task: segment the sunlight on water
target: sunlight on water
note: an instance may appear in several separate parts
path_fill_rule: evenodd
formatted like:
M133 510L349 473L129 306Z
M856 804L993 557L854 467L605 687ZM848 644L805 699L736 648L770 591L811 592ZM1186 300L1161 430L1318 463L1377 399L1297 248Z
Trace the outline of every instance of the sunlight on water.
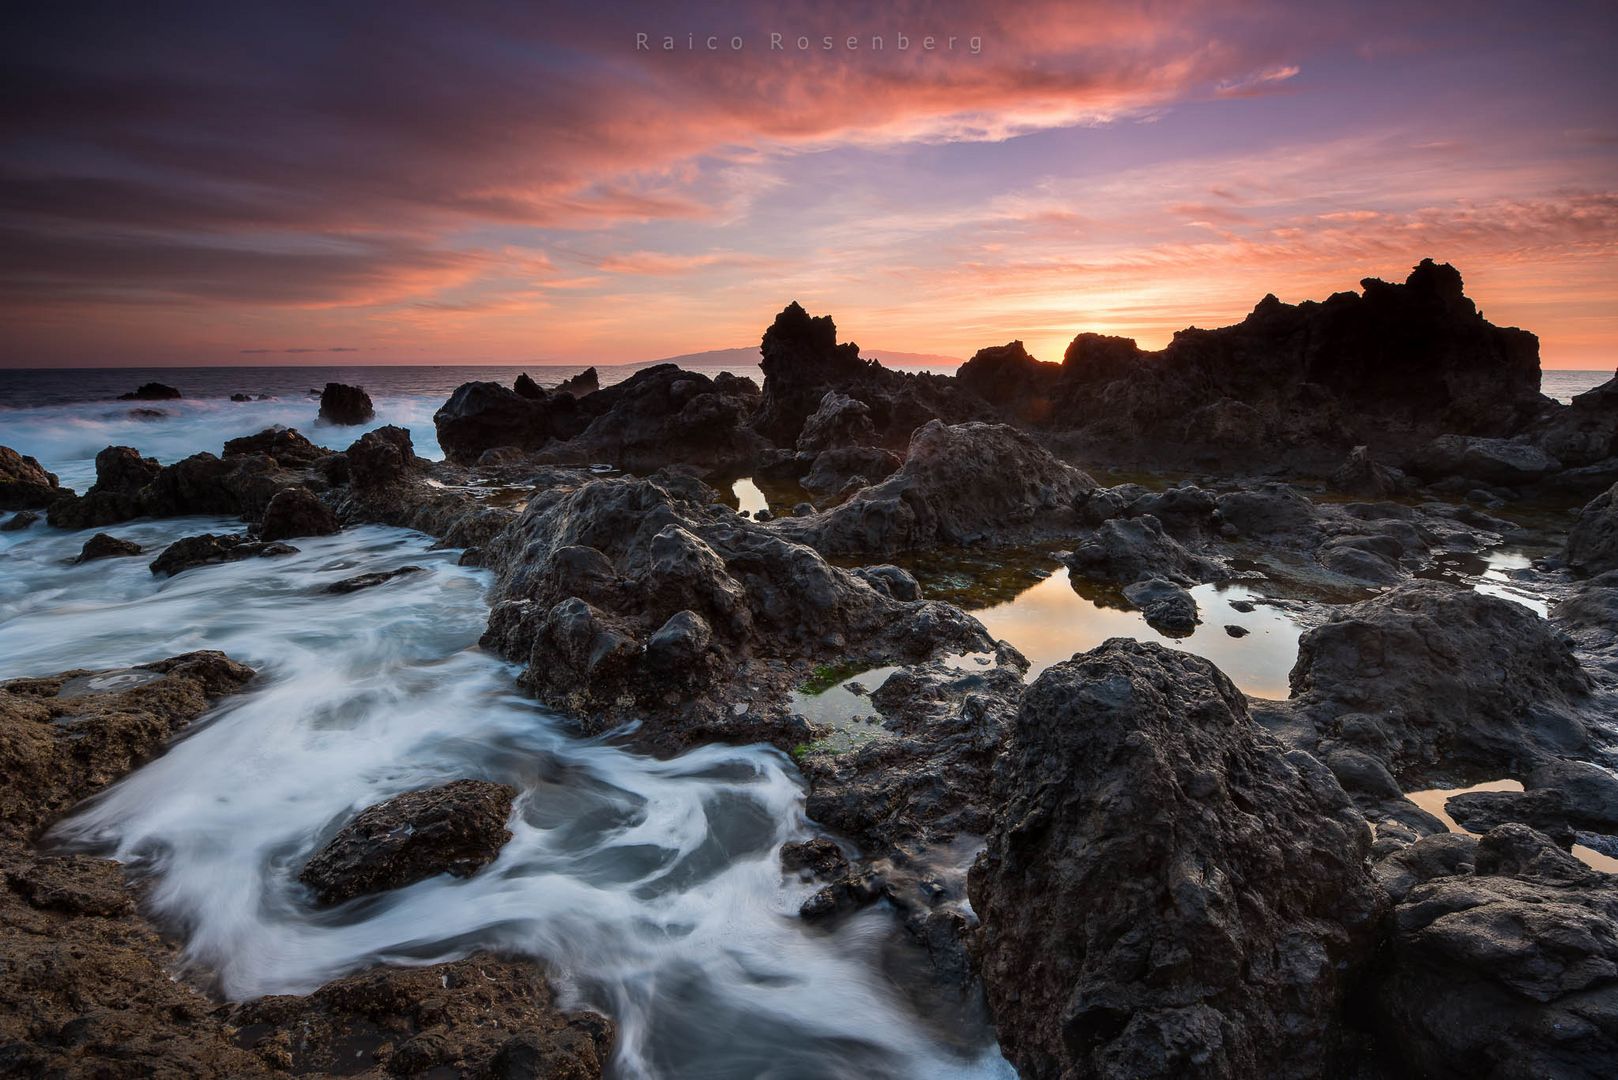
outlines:
M915 1011L905 1003L917 970L891 962L902 943L891 913L874 908L829 932L798 920L795 910L813 886L784 878L777 855L782 842L809 835L800 780L786 757L770 748L709 746L663 762L571 735L553 715L514 692L514 669L475 647L486 617L484 573L455 565L455 552L433 552L420 534L372 526L296 543L302 552L267 563L252 559L154 580L145 563L168 540L230 522L199 518L121 525L114 531L148 546L146 556L68 566L86 536L36 527L0 538L8 569L0 598L0 677L132 664L199 648L219 648L261 670L252 687L55 830L54 840L110 852L152 878L147 902L164 925L185 930L185 960L231 998L310 990L327 979L378 961L424 964L495 946L542 957L577 999L608 1009L620 1022L619 1076L1010 1076L986 1029ZM400 792L468 775L517 785L512 839L495 862L465 881L443 876L323 912L312 908L296 876L304 860L355 811ZM412 563L427 571L341 597L320 590L342 577Z
M1008 641L1030 660L1030 680L1048 667L1094 647L1111 637L1129 637L1156 643L1202 656L1216 664L1246 695L1285 699L1289 692L1288 675L1296 659L1301 627L1288 615L1243 586L1198 585L1190 590L1198 605L1201 623L1189 637L1170 638L1149 627L1140 611L1125 608L1105 591L1087 588L1088 596L1076 592L1064 567L1007 601L972 611L996 639ZM1244 637L1232 637L1225 628L1229 624L1249 631ZM1232 602L1252 602L1251 612L1236 611Z

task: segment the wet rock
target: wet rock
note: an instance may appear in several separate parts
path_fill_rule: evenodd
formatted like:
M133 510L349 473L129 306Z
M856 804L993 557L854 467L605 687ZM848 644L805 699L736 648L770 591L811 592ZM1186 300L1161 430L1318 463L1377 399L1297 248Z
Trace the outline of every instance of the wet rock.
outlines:
M412 441L407 429L389 425L367 432L347 448L345 455L349 483L354 489L361 490L384 488L405 478L421 461L414 455Z
M345 826L300 871L299 880L310 887L320 905L331 905L362 895L394 889L443 873L466 878L494 859L512 834L505 826L517 791L513 787L482 780L464 779L438 787L407 792L366 809Z
M797 449L802 452L819 453L826 450L873 446L876 441L875 429L870 419L870 410L867 405L835 390L828 390L813 413L806 419L796 442Z
M313 443L294 428L272 427L252 435L229 440L224 444L221 456L225 458L253 455L262 455L273 459L277 464L289 468L309 468L334 452Z
M1141 610L1149 626L1170 637L1182 637L1191 634L1200 621L1196 601L1184 588L1161 577L1150 577L1125 586L1123 591L1126 599Z
M398 577L423 571L422 567L410 565L387 571L372 572L343 579L328 585L323 591L329 594L346 594L381 585Z
M82 563L99 559L140 555L143 549L139 544L104 533L97 533L85 542L75 562Z
M448 1075L506 1080L536 1077L599 1078L610 1059L614 1028L610 1020L594 1012L563 1012L546 980L544 967L534 961L480 952L461 960L429 966L381 968L335 980L307 996L269 996L236 1007L227 1017L239 1040L275 1072L306 1075L427 1076Z
M1520 775L1543 762L1579 754L1588 742L1584 713L1590 704L1590 682L1563 638L1531 610L1511 601L1431 581L1417 581L1337 611L1329 621L1303 634L1291 676L1292 708L1316 730L1323 754L1339 746L1357 749L1381 761L1401 782L1412 783L1458 774Z
M374 417L375 411L370 398L363 388L339 383L326 383L320 398L319 419L324 423L347 426L369 423Z
M1074 499L1096 485L1088 475L1056 459L1025 435L1006 425L973 423L950 426L933 420L914 432L903 466L885 481L863 490L837 508L787 530L787 534L828 553L888 553L942 545L964 546L986 542L1006 543L1072 529Z
M0 684L0 767L9 781L0 788L0 837L24 837L77 802L159 752L170 736L206 711L214 697L239 691L255 673L218 652L195 652L154 663L111 672L73 671L41 678L15 679Z
M565 379L554 388L554 393L571 395L575 397L583 397L601 389L596 367L592 366L574 376Z
M530 400L541 400L545 396L544 392L528 374L525 372L518 375L511 390L518 396Z
M110 446L97 453L96 460L97 481L87 494L108 493L131 496L137 496L162 473L162 467L154 458L142 457L135 448L124 446Z
M246 535L226 534L202 534L177 541L165 548L149 566L154 575L172 576L193 568L258 557L270 557L296 553L297 549L284 543L256 541Z
M331 535L341 530L341 524L333 511L306 487L296 486L283 489L272 498L265 509L258 535L261 541L276 541L296 538Z
M63 493L56 476L45 470L35 458L23 455L8 447L0 446L0 510L17 510L47 507Z
M1507 823L1521 823L1543 834L1564 849L1570 848L1575 838L1575 827L1569 822L1566 803L1559 792L1552 790L1530 792L1488 791L1465 793L1446 799L1445 809L1460 826L1470 832L1482 834Z
M1376 996L1382 1035L1413 1073L1445 1079L1482 1075L1596 1077L1607 1075L1618 1052L1618 888L1613 877L1590 870L1525 825L1504 825L1478 840L1472 873L1463 864L1412 887L1396 906L1388 974L1379 983Z
M19 531L27 528L41 519L41 515L33 511L27 510L21 510L9 517L4 523L0 523L0 532L10 532Z
M1568 535L1566 546L1567 562L1579 573L1591 576L1618 569L1618 483L1588 503L1580 512Z
M1166 532L1154 515L1107 520L1065 558L1064 562L1075 576L1114 583L1130 583L1146 577L1157 576L1182 585L1222 579L1228 575L1219 564L1210 559L1192 553Z
M1263 483L1250 488L1221 495L1216 502L1220 520L1234 528L1240 536L1252 538L1269 538L1287 534L1295 534L1315 526L1319 515L1314 503L1291 485L1280 483Z
M1251 723L1243 697L1211 663L1157 646L1117 638L1044 672L1026 694L995 778L993 797L1003 807L970 880L971 902L982 923L979 947L983 977L1004 1050L1023 1076L1340 1076L1343 1001L1374 948L1384 899L1367 872L1370 832L1329 772L1309 755L1286 751Z
M181 399L182 395L178 389L158 382L149 382L140 386L136 390L119 395L118 400L156 401L161 400L176 400Z
M1227 624L1224 628L1228 636L1235 638L1240 638L1248 635L1251 632L1242 626L1231 624Z

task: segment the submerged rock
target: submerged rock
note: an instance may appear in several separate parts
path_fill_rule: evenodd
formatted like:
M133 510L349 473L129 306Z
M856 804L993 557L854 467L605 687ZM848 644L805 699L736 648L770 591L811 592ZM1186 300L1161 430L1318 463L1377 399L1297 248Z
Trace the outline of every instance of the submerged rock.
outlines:
M1288 752L1251 723L1242 694L1208 661L1150 644L1116 639L1044 672L1028 691L995 774L993 798L1002 808L970 880L972 905L981 920L981 972L1005 1052L1023 1076L1227 1077L1336 1075L1344 1040L1341 1006L1374 947L1385 900L1367 872L1370 831L1329 772L1308 755Z
M365 809L304 865L298 876L322 905L336 904L356 896L393 889L443 873L465 878L494 859L512 834L505 826L517 791L512 787L483 780L463 779L435 788L407 792Z
M31 510L21 510L10 516L4 523L0 523L0 532L11 532L23 530L41 520L41 515Z
M376 416L371 399L363 388L334 382L326 384L320 396L319 419L328 424L351 426L370 422Z
M339 595L346 594L377 586L401 576L422 572L424 568L418 566L410 565L387 571L380 571L358 575L340 580L325 587L324 592Z
M256 541L246 535L232 534L202 534L183 538L167 546L149 566L154 575L172 576L193 568L257 557L270 557L296 553L298 549L284 543Z
M74 562L81 563L106 558L132 556L141 554L143 549L139 544L104 533L97 533L86 541Z
M275 541L295 538L331 535L339 531L341 525L335 513L307 488L302 486L294 486L283 489L272 498L265 509L258 535L261 541Z
M23 455L8 447L0 446L0 510L21 510L47 507L64 493L55 475L45 470L35 458Z

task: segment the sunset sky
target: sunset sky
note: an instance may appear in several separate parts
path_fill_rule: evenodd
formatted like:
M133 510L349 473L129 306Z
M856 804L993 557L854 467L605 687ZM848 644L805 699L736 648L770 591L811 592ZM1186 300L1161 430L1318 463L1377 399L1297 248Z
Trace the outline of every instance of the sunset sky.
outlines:
M1424 255L1456 264L1487 318L1538 332L1545 367L1613 368L1618 347L1618 3L1238 2L954 4L672 4L211 3L8 4L0 70L0 367L141 364L621 362L751 344L789 299L835 317L844 337L870 347L959 356L1018 337L1050 361L1080 329L1125 334L1157 348L1179 327L1237 322L1266 291L1293 302L1355 287L1362 276L1401 278Z

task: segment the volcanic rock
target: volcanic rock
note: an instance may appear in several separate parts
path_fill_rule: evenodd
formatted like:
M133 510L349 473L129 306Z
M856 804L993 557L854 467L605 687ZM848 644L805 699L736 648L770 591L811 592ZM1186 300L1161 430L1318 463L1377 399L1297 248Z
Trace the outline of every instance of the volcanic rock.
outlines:
M514 393L520 397L531 400L541 400L545 396L544 392L528 374L524 372L519 374L515 380L512 389Z
M517 791L512 787L483 780L463 779L435 788L407 792L365 809L335 835L301 870L298 878L312 889L320 905L331 905L361 895L397 888L443 873L465 878L494 859L512 834L505 826Z
M1568 564L1581 574L1593 576L1618 568L1618 484L1614 484L1611 488L1588 503L1580 512L1568 535L1566 549Z
M1126 586L1123 591L1127 600L1141 610L1149 626L1170 637L1182 637L1191 634L1200 621L1196 602L1189 592L1179 585L1160 577L1149 577Z
M370 398L362 388L340 383L327 383L322 391L318 416L321 421L329 424L349 426L367 423L374 418L375 412Z
M149 566L154 575L172 576L193 568L256 557L269 557L296 553L297 549L284 543L256 541L245 535L221 534L202 534L178 540L166 547Z
M45 470L34 457L22 455L8 447L0 446L0 510L16 510L47 507L63 493L56 476Z
M817 453L826 450L874 445L876 439L875 430L870 419L870 410L868 406L834 390L828 390L813 413L807 418L796 442L798 451Z
M80 563L106 558L139 555L143 549L139 544L104 533L97 533L85 542L75 562Z
M1330 773L1311 756L1286 751L1252 723L1242 694L1207 660L1148 644L1117 638L1044 672L1027 692L995 775L993 801L1002 807L969 882L972 904L982 923L979 947L983 979L1005 1053L1023 1076L1239 1077L1340 1075L1343 1002L1374 950L1384 899L1366 869L1371 833Z
M331 535L339 531L341 526L336 514L306 487L295 486L282 489L270 501L265 509L258 536L261 541L276 541L304 537Z
M306 468L314 465L333 452L311 442L295 429L272 426L256 434L229 440L224 444L221 456L226 459L249 455L266 455L284 468Z
M565 379L554 388L553 393L562 394L568 394L580 398L595 392L601 388L596 367L592 366L574 376Z

